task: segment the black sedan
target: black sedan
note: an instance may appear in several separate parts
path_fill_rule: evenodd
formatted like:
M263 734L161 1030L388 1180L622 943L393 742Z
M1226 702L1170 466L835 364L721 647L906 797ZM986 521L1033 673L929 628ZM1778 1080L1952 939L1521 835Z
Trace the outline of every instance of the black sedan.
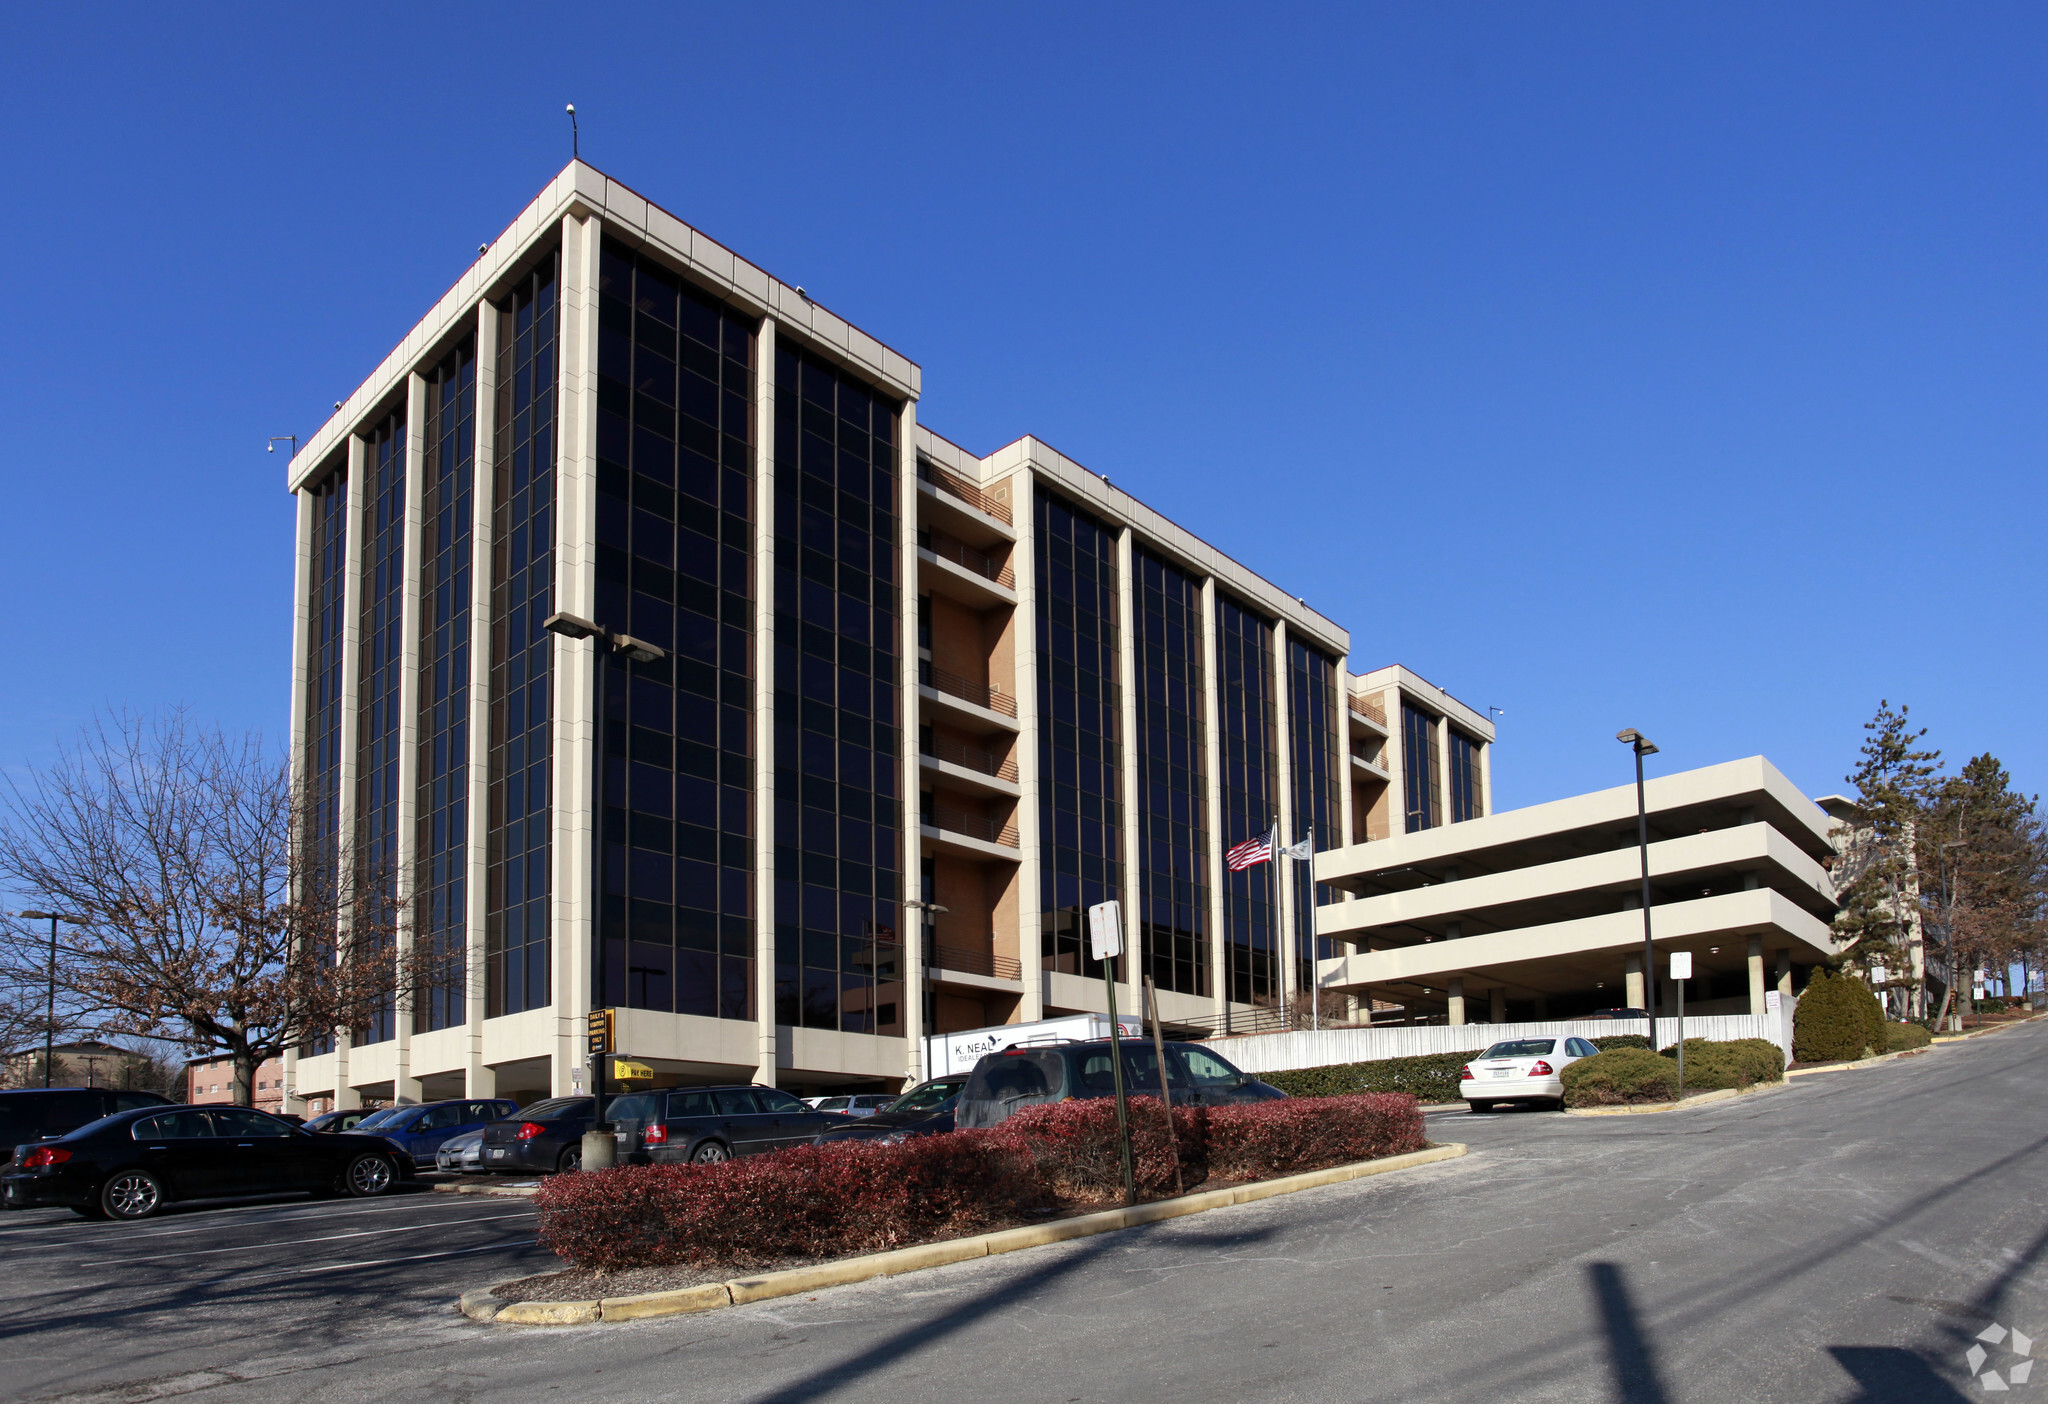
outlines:
M818 1138L819 1144L853 1140L892 1143L911 1137L947 1133L955 1129L954 1108L970 1074L962 1073L940 1076L912 1088L874 1114L823 1132Z
M586 1096L556 1098L536 1103L511 1116L489 1123L483 1129L481 1168L489 1172L566 1172L581 1169L581 1139L592 1123L593 1098Z
M0 1178L7 1210L62 1205L85 1217L130 1220L149 1217L170 1202L251 1196L296 1191L372 1197L386 1193L399 1180L413 1178L414 1166L401 1149L372 1137L313 1132L248 1107L182 1106L117 1112L53 1140L20 1147L15 1161Z

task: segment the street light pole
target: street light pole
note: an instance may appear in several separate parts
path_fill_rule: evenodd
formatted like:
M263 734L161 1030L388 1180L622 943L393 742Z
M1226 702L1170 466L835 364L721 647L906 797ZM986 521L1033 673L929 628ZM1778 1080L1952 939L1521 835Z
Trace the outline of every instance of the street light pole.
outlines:
M54 1005L56 981L57 943L57 926L60 920L77 924L76 917L54 912L24 911L19 914L26 919L35 920L48 919L50 926L48 957L45 1044L45 1088L52 1086L53 1065Z
M949 907L924 899L911 899L902 903L906 909L918 913L919 941L916 968L921 977L917 988L908 990L906 998L918 1000L922 1011L924 974L930 967L934 953L931 943L931 929L936 917L949 911ZM921 1076L927 1080L933 1075L929 1063L921 1048L913 1048L911 1053ZM921 1014L918 1026L921 1031L924 1027Z
M606 720L606 663L601 653L594 659L592 749L592 793L590 923L590 1011L596 1010L603 968L602 906L604 821L603 781L606 765L603 742ZM596 639L622 657L626 664L657 662L667 657L667 650L560 610L543 621L543 630L569 640ZM610 1168L615 1148L605 1100L605 1075L615 1052L598 1057L590 1067L594 1116L584 1142L583 1157L586 1168Z
M1644 936L1644 951L1642 965L1644 997L1651 1049L1657 1049L1655 961L1652 927L1644 769L1644 756L1658 753L1658 748L1638 731L1630 727L1618 733L1616 739L1631 746L1635 761L1635 777L1638 806L1638 839L1641 879L1641 902Z

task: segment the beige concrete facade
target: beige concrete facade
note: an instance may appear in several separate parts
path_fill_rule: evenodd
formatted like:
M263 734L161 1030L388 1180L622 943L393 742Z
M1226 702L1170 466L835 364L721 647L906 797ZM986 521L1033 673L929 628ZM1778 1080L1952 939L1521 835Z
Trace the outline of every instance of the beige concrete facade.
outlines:
M1635 789L1630 785L1358 845L1318 856L1317 876L1346 895L1319 911L1319 931L1349 950L1320 963L1322 986L1419 1016L1463 1022L1479 997L1497 1020L1564 1018L1606 1007L1640 1007L1642 931ZM1775 961L1782 989L1794 967L1820 964L1837 950L1828 924L1836 908L1830 819L1761 756L1648 780L1653 937L1662 971L1672 950L1692 951L1696 974L1687 994L1691 1013L1763 1013L1766 962Z

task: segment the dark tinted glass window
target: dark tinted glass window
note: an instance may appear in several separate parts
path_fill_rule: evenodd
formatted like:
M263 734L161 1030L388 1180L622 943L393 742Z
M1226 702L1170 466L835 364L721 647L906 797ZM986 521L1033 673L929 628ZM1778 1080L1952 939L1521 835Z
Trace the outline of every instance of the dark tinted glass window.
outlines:
M400 711L401 697L405 539L407 522L406 421L402 408L382 420L367 436L363 447L366 495L363 505L358 647L359 663L356 747L356 853L374 939L385 945L397 923ZM354 1034L357 1043L380 1043L396 1037L394 1003L388 999Z
M290 1128L283 1122L252 1109L213 1109L207 1114L216 1122L216 1134L223 1137L245 1139L282 1137L290 1134Z
M903 824L901 706L899 405L838 370L782 344L776 358L775 492L776 570L775 998L777 1022L846 1032L900 1034L903 1026L902 874Z
M654 1119L661 1110L662 1100L658 1093L635 1093L613 1099L608 1105L606 1111L607 1119L616 1122L646 1122Z
M213 1126L206 1113L194 1110L181 1110L138 1120L134 1125L132 1136L137 1140L191 1139L212 1137L215 1133Z
M1341 844L1341 803L1337 789L1336 695L1338 662L1323 652L1290 638L1288 648L1293 840L1312 839L1316 853ZM1336 939L1314 935L1314 908L1339 898L1330 884L1311 884L1310 872L1295 862L1286 869L1287 878L1295 883L1295 942L1298 990L1314 989L1315 960L1340 954Z
M804 1112L810 1110L801 1101L787 1093L776 1089L757 1089L754 1094L765 1111L782 1114Z
M1216 621L1223 842L1226 848L1267 833L1278 816L1277 699L1273 662L1272 623L1221 594L1216 601ZM1269 862L1221 876L1225 891L1226 952L1229 1000L1240 1003L1273 1002L1279 994L1279 951L1275 897L1275 863Z
M724 1116L756 1114L759 1109L750 1090L719 1090L712 1094L717 1113Z
M33 1140L40 1136L48 1103L44 1093L14 1093L0 1096L0 1145L8 1146Z
M344 455L316 486L309 488L312 542L308 572L305 730L306 838L313 854L312 880L321 886L320 898L332 899L332 862L338 853L341 728L341 692L345 627L348 504L346 459ZM331 1034L310 1038L300 1049L309 1057L333 1051L334 1039Z
M592 1104L590 1098L561 1098L544 1101L528 1107L520 1114L527 1120L539 1121L589 1115Z
M1452 728L1447 738L1450 764L1450 822L1455 823L1482 817L1484 813L1483 780L1481 769L1481 745Z
M116 1111L130 1110L162 1104L162 1099L150 1094L135 1092L123 1092L115 1095L112 1100L112 1109Z
M500 305L493 494L489 859L487 887L487 1015L498 1016L546 1006L550 1001L549 867L551 642L542 625L552 610L557 393L557 255L550 255L523 277Z
M1042 960L1048 969L1099 977L1102 968L1088 951L1085 908L1121 895L1123 875L1118 569L1118 536L1114 529L1048 493L1036 496L1037 622L1039 633L1039 729Z
M710 1093L703 1091L669 1093L667 1115L672 1118L704 1117L714 1115L715 1111Z
M1240 1074L1230 1065L1221 1059L1201 1049L1183 1045L1176 1048L1186 1064L1193 1080L1200 1085L1220 1085L1236 1082Z
M1417 832L1442 824L1441 772L1437 746L1439 719L1429 713L1404 705L1401 710L1404 780L1405 832Z
M1134 602L1139 766L1140 870L1143 958L1158 987L1199 995L1209 993L1208 830L1206 819L1205 692L1201 582L1143 548L1134 553Z
M602 653L602 749L604 1002L734 1020L754 1018L755 739L753 732L755 626L755 319L617 242L607 242L602 252L598 406L597 621L668 651L659 662L631 663L618 653Z
M430 942L436 957L428 986L413 1000L416 1032L457 1026L464 1021L464 950L466 933L469 715L471 654L472 540L476 356L472 337L443 360L425 379L427 417L421 491L416 825L415 938Z

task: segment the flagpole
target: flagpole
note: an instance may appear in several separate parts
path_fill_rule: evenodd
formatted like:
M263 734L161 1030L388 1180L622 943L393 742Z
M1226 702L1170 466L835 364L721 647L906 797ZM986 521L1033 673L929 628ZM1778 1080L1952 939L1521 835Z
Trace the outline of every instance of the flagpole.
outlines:
M1320 984L1317 941L1314 921L1313 886L1314 826L1310 825L1307 835L1309 850L1309 881L1304 910L1308 933L1308 951L1312 1013L1312 1032L1320 1032Z

